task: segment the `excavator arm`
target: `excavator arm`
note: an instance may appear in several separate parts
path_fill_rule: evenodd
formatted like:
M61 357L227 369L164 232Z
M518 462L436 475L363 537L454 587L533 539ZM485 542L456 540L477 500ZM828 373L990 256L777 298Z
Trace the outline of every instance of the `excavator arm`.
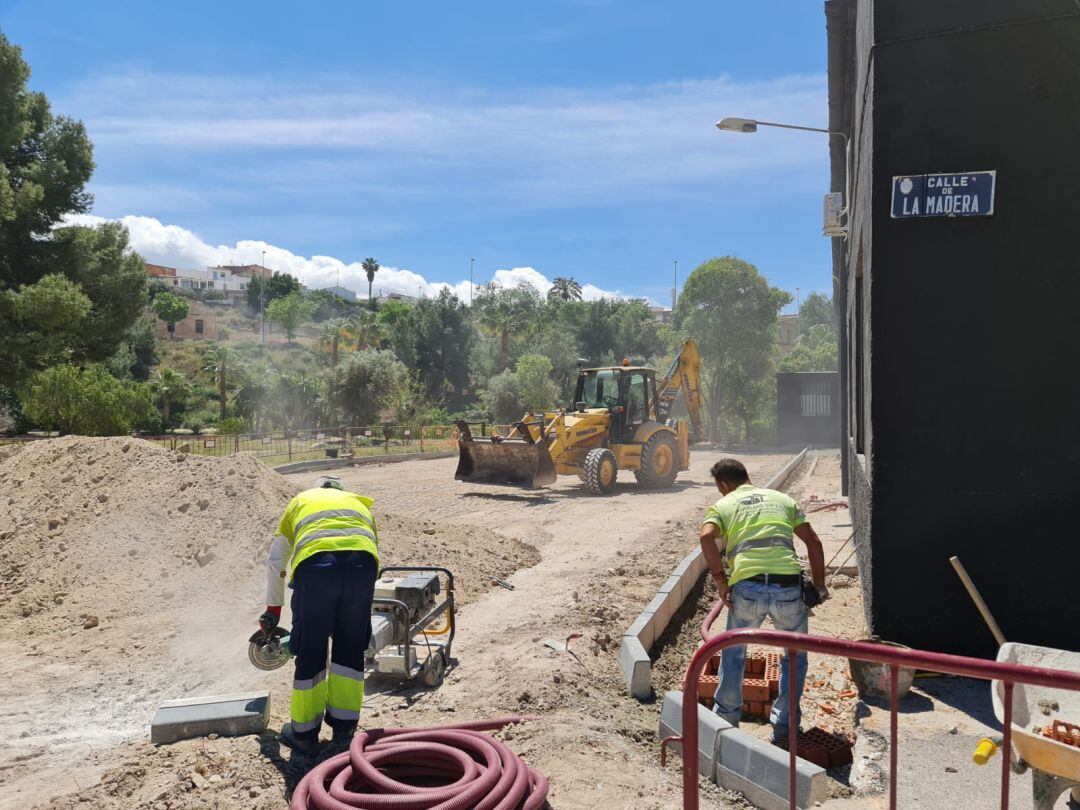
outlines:
M681 349L674 359L665 376L657 382L658 400L658 421L664 422L669 418L680 389L683 393L690 421L690 444L703 440L705 436L701 413L701 363L696 341L690 339L685 341Z

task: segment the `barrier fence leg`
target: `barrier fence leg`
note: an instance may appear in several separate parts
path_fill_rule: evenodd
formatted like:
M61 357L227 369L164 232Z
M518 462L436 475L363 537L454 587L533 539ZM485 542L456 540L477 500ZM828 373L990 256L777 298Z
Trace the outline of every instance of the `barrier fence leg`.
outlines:
M890 810L896 810L897 804L897 783L898 779L897 768L898 711L898 688L899 666L890 664L890 705L891 709L890 724L890 771L889 804Z
M1013 682L1004 682L1003 733L1001 752L1002 761L1001 806L1002 810L1008 810L1009 798L1011 759L1011 735L1013 696Z
M799 696L796 686L798 682L796 648L789 648L787 652L788 660L788 681L787 685L789 696L789 720L788 735L789 757L789 810L796 810L797 806L796 798L797 782L796 760L797 756L797 736L799 728Z

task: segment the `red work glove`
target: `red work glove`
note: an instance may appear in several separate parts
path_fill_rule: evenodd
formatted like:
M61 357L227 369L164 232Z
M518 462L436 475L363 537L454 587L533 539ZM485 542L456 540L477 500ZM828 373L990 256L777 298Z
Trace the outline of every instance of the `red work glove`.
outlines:
M281 606L270 606L268 605L265 612L259 618L259 624L264 633L268 633L274 630L277 626L280 620L281 610Z

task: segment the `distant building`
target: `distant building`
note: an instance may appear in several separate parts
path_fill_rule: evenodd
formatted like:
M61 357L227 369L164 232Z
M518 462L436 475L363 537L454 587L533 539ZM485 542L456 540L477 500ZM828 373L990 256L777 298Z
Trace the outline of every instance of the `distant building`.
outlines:
M387 292L381 292L373 298L376 305L381 305L389 301L400 301L411 304L415 303L419 300L417 297L395 292L385 293Z
M778 346L781 357L791 354L799 335L800 316L799 314L780 316L778 339Z
M204 270L173 268L150 263L146 263L147 276L179 290L205 291L212 290L223 292L228 303L236 303L246 297L246 289L251 277L234 274L229 269L212 267Z
M322 289L348 301L355 302L357 299L357 294L353 291L344 287L335 285L330 287L322 288Z
M234 276L241 276L249 279L257 277L265 278L269 278L274 274L271 269L255 264L247 265L223 265L206 268L211 271L221 271L226 272Z
M655 318L663 324L670 323L673 317L673 310L669 308L661 306L650 306L649 308Z
M154 278L176 278L177 272L175 268L158 265L150 263L146 263L145 265L148 276Z
M156 336L163 339L171 338L184 339L199 339L216 340L218 335L217 320L217 313L203 302L189 300L189 313L185 319L174 324L172 328L151 310L150 315L154 320Z

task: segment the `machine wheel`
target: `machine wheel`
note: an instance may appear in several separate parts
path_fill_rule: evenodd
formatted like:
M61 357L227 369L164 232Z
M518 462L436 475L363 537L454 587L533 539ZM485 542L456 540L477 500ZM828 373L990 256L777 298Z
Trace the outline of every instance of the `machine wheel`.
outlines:
M438 652L431 655L424 666L422 675L425 685L433 688L438 686L443 682L446 672L446 661L442 652Z
M675 437L666 431L658 431L642 447L641 466L635 473L638 483L646 487L661 488L671 487L679 471L679 453Z
M606 448L597 448L588 452L584 460L582 478L590 492L598 495L611 493L615 487L617 475L617 461L613 452Z

